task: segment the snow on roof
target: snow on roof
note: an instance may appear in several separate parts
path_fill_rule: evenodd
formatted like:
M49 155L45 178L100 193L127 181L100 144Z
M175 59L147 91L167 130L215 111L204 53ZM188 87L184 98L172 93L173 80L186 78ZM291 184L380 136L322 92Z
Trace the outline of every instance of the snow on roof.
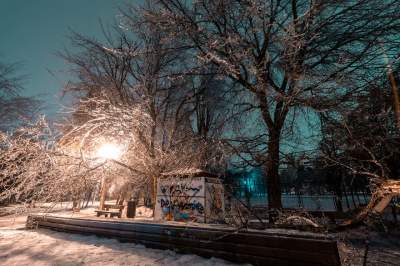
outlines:
M197 177L201 176L208 177L217 177L217 175L215 174L210 173L204 170L196 168L185 168L187 169L182 169L176 170L169 172L162 173L161 176L165 177L170 176L186 176Z

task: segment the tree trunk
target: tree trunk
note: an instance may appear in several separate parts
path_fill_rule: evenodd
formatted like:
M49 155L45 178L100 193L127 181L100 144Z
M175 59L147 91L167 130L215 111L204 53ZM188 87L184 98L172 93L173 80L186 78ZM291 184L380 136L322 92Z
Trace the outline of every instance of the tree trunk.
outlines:
M106 181L107 180L103 177L101 186L100 195L100 200L99 209L102 210L104 209L105 199L106 201L106 195L108 188Z
M151 184L149 184L150 195L152 208L153 210L153 216L155 213L156 202L157 190L157 176L153 175L155 174L153 172L152 180ZM154 161L155 159L155 145L156 127L156 123L155 123L152 128L151 134L150 151L150 159L151 157ZM153 115L152 117L153 121L156 121L156 115ZM151 109L154 110L154 108Z
M346 203L347 209L348 210L350 210L351 209L350 204L348 197L348 193L346 189L346 185L343 183L342 183L344 195Z
M157 198L157 178L155 175L153 178L153 184L152 199L153 203L152 201L153 207L153 213L155 213L155 209Z
M271 133L268 142L268 153L265 172L266 172L266 181L268 196L268 203L269 209L282 209L281 194L281 186L279 172L279 159L280 155L279 152L280 142L279 133Z
M336 210L341 213L343 212L342 196L341 195L337 195L336 193L335 202L336 200L336 205L337 209Z

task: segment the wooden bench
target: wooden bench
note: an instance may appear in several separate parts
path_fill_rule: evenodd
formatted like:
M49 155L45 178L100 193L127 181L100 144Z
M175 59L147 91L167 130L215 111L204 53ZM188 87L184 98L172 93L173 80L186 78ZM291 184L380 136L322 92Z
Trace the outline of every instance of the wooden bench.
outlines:
M121 218L123 208L125 207L122 205L104 204L103 208L105 209L101 210L95 210L97 218L98 216L99 218L102 214L103 215L106 217L110 216L110 218L116 217Z

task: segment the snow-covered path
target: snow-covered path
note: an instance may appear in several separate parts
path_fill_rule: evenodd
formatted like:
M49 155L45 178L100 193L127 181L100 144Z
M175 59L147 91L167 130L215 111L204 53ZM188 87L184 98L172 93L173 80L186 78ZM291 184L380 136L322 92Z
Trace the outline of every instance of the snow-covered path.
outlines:
M25 230L26 215L8 216L0 217L0 266L27 265L31 266L44 265L94 265L98 266L105 265L173 265L180 266L187 265L191 266L210 265L238 265L223 260L214 258L208 259L193 255L187 255L177 254L172 251L151 249L131 243L122 243L113 239L64 233L44 229L32 230ZM370 232L367 265L381 266L386 265L399 265L400 257L400 230L389 233ZM366 246L367 231L363 227L335 234L343 266L363 265ZM93 215L93 209L89 209L73 214L69 211L56 212L57 215L69 217L77 217ZM276 232L284 232L289 233L293 230L272 229ZM306 235L311 233L301 232Z
M0 265L66 265L192 265L232 265L228 262L216 258L207 259L193 255L185 255L177 254L172 251L165 251L145 248L144 246L127 243L121 243L113 239L98 238L94 236L86 236L62 233L45 230L30 231L14 229L2 229L0 232Z
M44 265L139 265L188 265L192 266L199 265L235 265L231 263L220 259L213 258L208 259L193 255L187 255L177 254L172 251L164 250L148 249L141 245L136 245L132 243L122 243L114 239L100 238L93 236L87 236L75 234L70 234L41 229L37 230L25 230L23 227L23 218L18 218L17 221L10 226L6 226L4 220L0 218L0 239L0 265L8 266L17 265L27 265L31 266Z

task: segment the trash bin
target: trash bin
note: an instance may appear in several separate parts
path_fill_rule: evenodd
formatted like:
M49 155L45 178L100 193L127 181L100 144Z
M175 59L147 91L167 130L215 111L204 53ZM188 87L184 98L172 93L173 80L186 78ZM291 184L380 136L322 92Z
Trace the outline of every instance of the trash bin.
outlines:
M136 202L134 201L128 201L127 204L127 218L133 218L135 217L136 209Z

